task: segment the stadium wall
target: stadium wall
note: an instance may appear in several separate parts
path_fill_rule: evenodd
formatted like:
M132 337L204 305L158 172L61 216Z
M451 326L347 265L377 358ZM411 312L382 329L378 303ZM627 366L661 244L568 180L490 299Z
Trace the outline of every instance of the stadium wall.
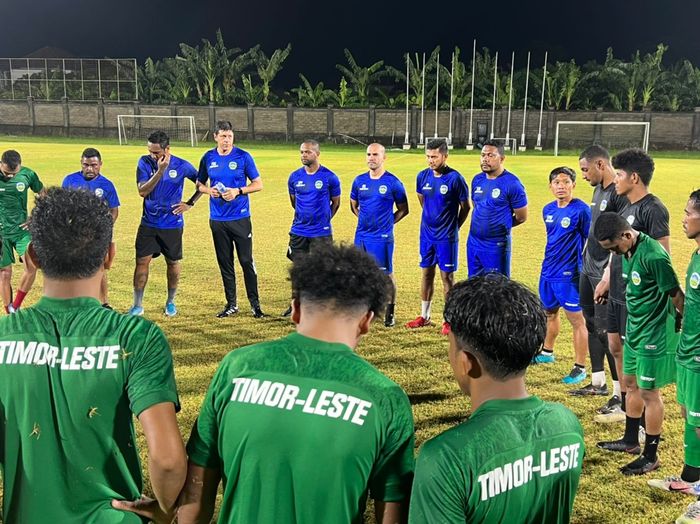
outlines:
M296 142L306 138L314 138L325 141L346 142L375 140L399 146L403 143L406 130L406 110L370 107L366 109L322 108L298 108L290 105L285 108L170 105L153 106L134 102L130 103L57 101L40 101L29 98L25 101L0 101L0 133L22 135L117 138L117 114L154 115L183 115L194 116L200 140L212 140L209 131L217 120L231 120L240 139L285 141ZM568 112L546 111L542 124L542 145L546 148L553 147L557 120L620 121L635 121L650 122L650 149L700 150L700 107L691 113L578 111ZM614 132L614 127L594 127L562 128L561 140L564 148L568 139L605 141L606 133ZM439 111L436 131L434 110L423 112L423 132L425 137L448 136L450 125L448 111ZM457 108L452 115L452 141L457 147L466 144L469 131L469 110ZM539 111L528 110L526 126L526 145L531 149L535 144L539 122ZM421 119L420 108L410 109L408 126L410 140L414 145L419 139ZM477 142L477 124L485 124L489 135L491 131L491 110L474 110L473 121L473 136ZM507 113L506 109L495 112L494 136L505 137L507 128ZM520 140L523 112L518 110L511 113L510 136Z

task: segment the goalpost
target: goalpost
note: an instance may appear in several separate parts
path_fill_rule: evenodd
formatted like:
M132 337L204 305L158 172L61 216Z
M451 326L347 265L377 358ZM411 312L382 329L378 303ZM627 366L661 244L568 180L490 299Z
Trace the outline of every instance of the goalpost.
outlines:
M161 130L167 133L172 141L189 142L192 147L197 146L198 142L194 116L173 116L151 115L117 115L117 121L119 140L120 145L127 145L130 140L145 141L150 133L157 130Z
M563 144L569 148L579 148L594 143L599 143L610 149L618 149L630 147L641 147L644 151L648 151L650 126L650 122L630 121L557 121L554 149L554 156L558 156L560 144ZM565 126L589 126L586 131L573 131Z

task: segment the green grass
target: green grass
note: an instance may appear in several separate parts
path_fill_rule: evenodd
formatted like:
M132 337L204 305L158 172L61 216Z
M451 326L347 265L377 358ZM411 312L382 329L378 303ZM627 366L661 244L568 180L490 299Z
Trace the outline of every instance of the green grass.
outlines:
M162 327L172 346L182 407L179 419L184 439L188 436L207 387L219 361L229 350L289 333L293 326L279 315L288 305L290 291L286 278L288 262L285 256L289 227L293 214L285 188L288 174L299 166L297 144L281 145L252 143L240 145L252 153L264 180L264 191L251 196L254 230L254 253L259 275L262 307L271 317L255 321L249 314L239 267L239 316L221 321L213 316L225 303L208 224L208 206L205 198L187 214L184 238L185 255L177 303L181 314L170 320L161 313L166 295L165 266L161 258L153 261L144 304L147 317ZM421 212L414 194L416 173L426 165L420 151L391 151L386 167L402 179L409 194L411 213L396 229L395 271L398 283L397 327L390 330L377 323L359 347L359 353L403 387L412 399L418 444L465 419L470 410L469 400L459 393L448 364L446 339L439 334L439 327L410 331L400 326L419 313L418 227ZM673 520L692 499L651 491L644 478L624 478L616 469L631 458L596 450L595 441L619 437L623 426L606 427L592 424L593 411L604 399L570 398L560 380L573 365L571 331L564 319L557 347L557 364L533 368L527 375L528 390L546 400L563 402L578 415L584 427L587 452L573 520L578 523L629 522L667 522ZM26 165L36 170L46 185L58 185L67 173L78 171L81 149L97 144L104 158L103 173L116 184L122 204L115 232L117 258L109 275L111 302L117 310L126 311L132 303L133 245L141 214L141 200L136 190L134 173L138 157L146 152L145 146L119 146L107 141L0 138L0 150L15 148L21 152ZM520 177L529 193L529 220L514 231L513 277L536 290L545 239L540 209L552 199L546 181L550 169L561 164L577 167L577 157L522 154L508 158L505 165ZM670 209L673 262L680 279L684 274L693 244L684 237L680 224L688 193L698 185L699 157L682 154L675 158L664 154L658 161L652 189ZM366 170L363 147L322 146L321 161L340 176L343 190L341 208L333 222L335 240L352 242L356 220L349 210L348 193L354 176ZM683 463L682 424L673 386L664 389L667 411L659 475L678 474ZM448 162L470 180L478 168L477 152L453 151ZM173 153L197 164L206 147L193 148L173 147ZM458 279L466 278L464 247L468 226L464 224ZM581 179L576 195L589 202L592 188ZM41 293L40 275L26 303L34 303ZM433 317L440 318L444 300L436 296ZM195 186L186 184L186 199ZM16 267L15 283L21 268Z

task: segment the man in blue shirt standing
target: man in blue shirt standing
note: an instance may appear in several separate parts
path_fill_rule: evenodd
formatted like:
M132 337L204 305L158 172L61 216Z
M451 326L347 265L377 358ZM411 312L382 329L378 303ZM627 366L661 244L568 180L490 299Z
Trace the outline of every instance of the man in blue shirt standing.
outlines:
M81 171L70 174L65 177L62 184L63 188L83 189L93 193L104 201L109 208L113 221L115 223L119 213L120 202L114 184L101 173L102 163L100 152L94 148L86 148L81 155ZM103 272L100 290L100 295L103 307L111 309L108 299L108 292L107 277L106 272Z
M421 315L406 324L407 328L418 328L431 325L431 305L434 288L435 266L439 266L445 297L454 284L454 272L458 269L459 229L466 220L470 209L468 187L462 175L446 164L448 153L447 143L443 140L436 139L428 142L426 146L426 155L429 167L417 174L416 189L422 209L420 232L420 265L422 269L421 288ZM449 334L449 325L443 321L442 334Z
M366 155L369 171L356 177L353 182L350 198L351 211L359 218L354 242L357 247L373 255L381 269L390 277L392 284L390 301L386 308L385 319L385 327L391 327L395 325L396 284L393 272L394 225L408 214L409 208L404 186L396 176L385 170L383 165L386 158L385 148L381 144L373 143L368 146Z
M467 257L469 278L491 272L497 272L510 277L511 238L511 228L523 223L527 218L527 199L524 187L517 177L505 169L503 165L505 158L504 146L500 141L489 140L484 143L481 153L481 165L482 171L473 178L471 186L472 200L474 208L467 245Z
M171 154L168 134L162 131L155 131L149 135L147 145L149 154L141 157L137 165L136 176L139 194L143 199L143 215L135 240L136 262L134 277L134 304L128 313L140 316L144 314L143 301L144 291L148 279L149 265L152 259L162 254L166 260L168 293L164 311L166 316L172 317L178 313L174 302L181 269L179 262L182 258L182 238L184 223L182 214L190 209L201 195L197 190L187 202L181 201L185 177L196 183L197 171L192 164Z
M588 351L588 334L579 298L579 276L582 265L582 251L589 233L591 221L591 211L589 205L572 196L575 186L576 174L571 168L561 166L552 170L549 176L550 188L556 200L544 206L542 214L546 229L547 239L539 286L540 298L547 315L547 331L542 352L535 358L535 362L545 363L554 361L554 345L559 332L559 309L563 308L568 319L572 326L575 363L571 371L562 381L567 384L578 384L586 378L585 362Z
M234 245L243 272L247 296L255 318L264 317L259 300L257 275L253 257L249 194L262 190L262 180L252 157L248 152L234 146L233 125L228 121L218 121L214 135L217 147L205 153L200 162L197 185L200 191L210 195L210 224L216 255L222 278L226 301L224 309L217 314L217 318L224 318L238 313L234 259Z
M309 252L314 243L332 242L332 232L331 221L340 207L341 186L338 178L334 173L319 162L320 150L319 142L310 139L303 142L300 147L301 162L303 166L291 173L288 180L288 188L291 204L295 212L291 229L287 257L293 262L297 254ZM292 310L291 306L282 314L286 317L290 315Z

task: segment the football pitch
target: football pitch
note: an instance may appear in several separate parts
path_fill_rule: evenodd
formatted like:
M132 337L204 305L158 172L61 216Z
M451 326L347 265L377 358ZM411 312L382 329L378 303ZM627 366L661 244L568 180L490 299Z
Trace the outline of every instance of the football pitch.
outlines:
M251 316L240 269L236 264L240 313L228 319L214 318L225 302L208 223L208 204L206 194L185 216L184 257L177 299L178 315L168 319L162 314L166 296L165 265L161 257L153 261L144 299L145 317L160 325L171 344L182 408L178 418L183 437L186 441L210 380L221 358L230 350L288 334L294 326L280 314L289 304L287 241L293 214L287 191L287 175L300 166L298 144L262 144L253 142L237 144L252 154L263 179L264 190L251 196L255 264L259 275L261 307L270 316L257 320ZM462 395L453 379L447 357L447 339L439 334L443 299L437 291L433 306L434 327L408 331L403 325L420 313L418 247L420 208L415 193L416 173L427 166L422 151L389 151L385 167L403 181L409 197L410 214L396 226L394 268L398 288L396 328L386 328L378 321L357 349L361 355L405 389L412 403L416 429L417 445L465 419L470 411L469 400ZM591 422L595 411L607 398L571 398L561 379L573 366L571 331L565 318L556 348L557 363L530 368L526 377L530 393L549 401L562 402L577 414L585 430L586 456L572 521L577 523L672 522L694 498L662 492L647 487L646 479L679 474L683 464L683 425L672 385L663 390L666 409L663 440L659 448L662 469L643 477L623 477L617 469L634 457L597 450L595 442L621 437L623 424L603 426ZM127 311L132 303L135 235L140 221L142 200L136 191L135 170L139 156L147 153L145 146L118 146L112 141L81 139L32 139L0 137L0 150L16 149L22 154L23 164L35 170L46 186L60 185L65 175L79 170L81 151L90 145L99 148L104 162L102 173L114 182L122 204L115 228L117 256L109 276L111 305L118 311ZM545 242L545 231L540 210L553 199L548 187L548 174L555 166L568 165L579 173L577 155L555 157L529 153L507 157L505 167L519 176L526 188L529 202L528 222L513 230L512 276L536 291ZM689 193L700 186L700 155L667 153L655 155L656 169L650 190L666 204L670 213L672 260L681 282L695 243L685 238L680 224ZM349 210L349 192L353 178L366 170L364 147L321 145L320 162L339 175L342 186L341 207L333 221L334 240L345 242L353 241L356 218ZM478 152L451 151L447 163L463 174L468 184L479 169ZM197 165L207 147L172 146L172 153ZM461 228L458 281L467 277L465 247L469 223ZM593 188L581 178L574 195L589 203ZM24 304L31 305L41 294L41 273ZM194 184L185 183L184 201L194 192ZM22 269L16 264L14 279L15 287ZM140 435L142 457L146 446ZM436 291L442 289L437 276Z

